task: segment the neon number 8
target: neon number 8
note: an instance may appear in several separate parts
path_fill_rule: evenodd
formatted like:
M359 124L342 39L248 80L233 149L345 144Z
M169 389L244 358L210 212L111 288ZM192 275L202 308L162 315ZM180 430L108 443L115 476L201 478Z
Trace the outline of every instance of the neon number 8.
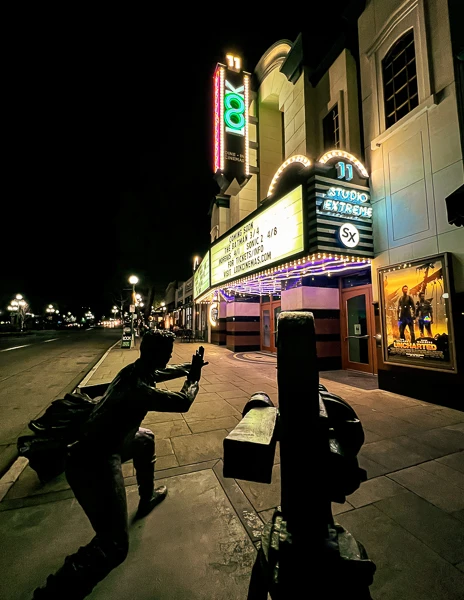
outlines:
M245 103L243 98L238 93L229 93L225 95L224 103L225 107L224 119L226 124L230 129L237 130L243 129L245 122L244 111L245 113Z

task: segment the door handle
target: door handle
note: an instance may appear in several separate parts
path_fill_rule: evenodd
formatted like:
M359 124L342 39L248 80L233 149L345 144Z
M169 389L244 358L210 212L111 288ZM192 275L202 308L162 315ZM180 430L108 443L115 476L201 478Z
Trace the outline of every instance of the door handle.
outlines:
M348 339L368 339L370 337L369 335L353 336L352 335L344 338L345 342Z

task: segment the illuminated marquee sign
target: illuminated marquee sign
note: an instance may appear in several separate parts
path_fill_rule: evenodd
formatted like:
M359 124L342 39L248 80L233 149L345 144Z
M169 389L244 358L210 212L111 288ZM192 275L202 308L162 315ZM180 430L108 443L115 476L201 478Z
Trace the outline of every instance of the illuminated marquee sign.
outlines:
M241 185L249 174L249 147L248 124L249 92L250 78L249 74L241 71L241 58L228 54L227 59L227 65L218 64L214 77L214 173L222 172L230 184L235 178Z
M210 287L210 250L204 257L202 261L196 270L194 274L194 299L198 298L202 293Z
M304 250L303 214L302 199L302 187L300 186L286 196L254 217L246 220L235 231L213 245L211 249L211 282L213 286L231 279L241 277L250 272L264 268L278 261L294 255Z

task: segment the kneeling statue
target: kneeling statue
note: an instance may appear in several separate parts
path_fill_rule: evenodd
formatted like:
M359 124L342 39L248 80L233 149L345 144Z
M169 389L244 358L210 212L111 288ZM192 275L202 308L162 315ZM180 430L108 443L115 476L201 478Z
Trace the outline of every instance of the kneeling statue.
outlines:
M120 371L90 414L75 442L69 445L66 462L66 477L75 496L88 517L96 535L88 544L66 558L64 565L47 579L45 586L35 590L32 600L55 599L79 600L89 595L93 588L127 557L129 545L127 504L122 468L122 462L133 459L140 498L136 517L144 517L167 496L167 486L154 487L155 442L153 432L139 428L148 411L173 412L187 412L198 393L202 367L207 364L203 359L203 348L194 356L192 364L166 366L172 355L175 334L164 330L149 331L143 336L140 347L140 358ZM164 380L187 376L186 380L180 392L159 389L155 387L161 369Z

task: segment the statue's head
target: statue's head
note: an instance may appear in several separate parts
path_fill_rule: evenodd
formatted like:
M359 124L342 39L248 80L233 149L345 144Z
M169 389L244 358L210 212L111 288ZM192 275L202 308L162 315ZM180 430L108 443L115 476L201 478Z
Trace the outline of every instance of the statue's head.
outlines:
M140 347L140 356L143 361L153 367L164 368L169 361L172 355L174 341L176 336L171 332L167 330L150 330L143 335Z

